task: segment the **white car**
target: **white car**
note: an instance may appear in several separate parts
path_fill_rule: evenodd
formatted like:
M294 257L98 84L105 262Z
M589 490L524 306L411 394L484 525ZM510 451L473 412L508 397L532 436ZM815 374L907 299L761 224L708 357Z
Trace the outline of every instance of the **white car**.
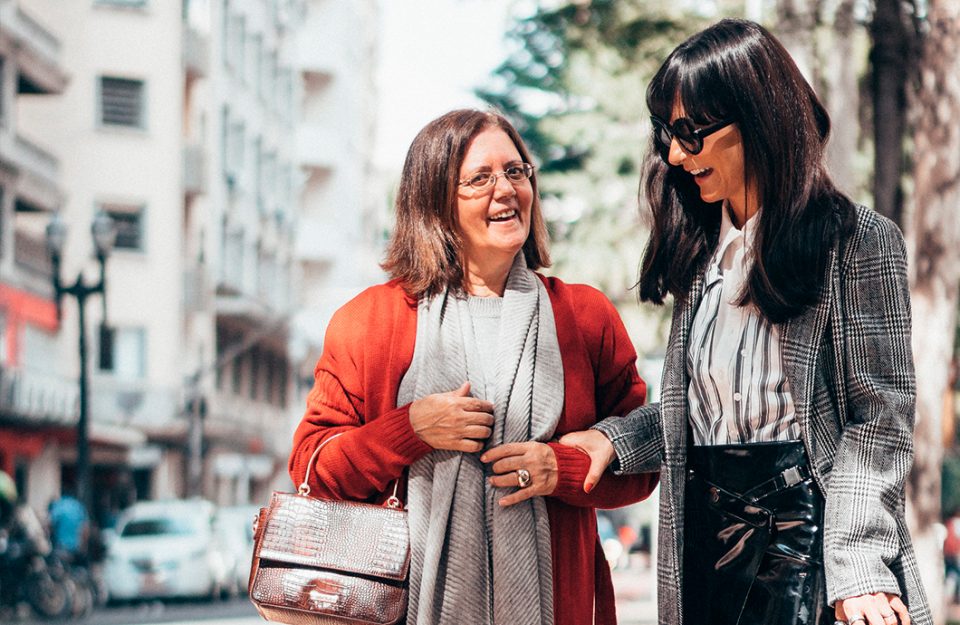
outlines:
M259 506L252 504L220 507L216 515L215 530L223 543L234 586L231 590L242 594L247 592L248 582L253 549L253 523L259 512Z
M139 502L123 512L116 526L116 534L109 539L104 574L110 600L118 600L164 597L219 597L232 583L220 538L214 530L215 507L210 501L196 499L187 500Z

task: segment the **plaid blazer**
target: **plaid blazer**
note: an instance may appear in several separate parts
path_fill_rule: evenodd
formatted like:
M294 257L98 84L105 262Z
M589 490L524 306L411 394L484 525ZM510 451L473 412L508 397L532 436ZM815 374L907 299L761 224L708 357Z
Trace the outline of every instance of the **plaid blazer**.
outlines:
M824 551L828 601L880 591L899 594L907 605L914 625L933 625L905 520L904 483L912 463L915 390L906 253L902 234L894 223L867 208L858 207L855 231L830 251L827 279L818 304L779 327L785 370L790 384L802 439L811 462L812 473L826 499ZM610 418L595 426L612 440L617 454L616 474L661 470L661 502L659 516L658 595L660 625L680 625L682 612L682 541L688 409L686 355L691 324L704 289L703 275L695 279L688 300L675 306L664 365L661 402L641 407L622 418Z

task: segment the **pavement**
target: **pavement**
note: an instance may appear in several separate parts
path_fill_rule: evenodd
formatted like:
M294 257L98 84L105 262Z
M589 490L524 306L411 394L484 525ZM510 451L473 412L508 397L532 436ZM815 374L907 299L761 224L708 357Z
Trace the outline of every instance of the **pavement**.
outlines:
M646 566L634 560L628 568L616 568L612 572L618 619L618 625L656 625L657 621L656 596L656 575L654 567Z

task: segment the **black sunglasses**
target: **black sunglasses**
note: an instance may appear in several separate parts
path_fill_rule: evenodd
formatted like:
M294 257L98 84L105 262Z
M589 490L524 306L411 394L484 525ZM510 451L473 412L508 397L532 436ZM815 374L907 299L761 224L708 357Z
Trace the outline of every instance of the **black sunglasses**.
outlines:
M732 124L733 120L721 121L698 129L692 120L686 117L678 118L671 124L654 115L650 117L653 126L654 136L663 159L667 161L672 140L676 138L681 147L689 154L696 155L702 151L704 138Z

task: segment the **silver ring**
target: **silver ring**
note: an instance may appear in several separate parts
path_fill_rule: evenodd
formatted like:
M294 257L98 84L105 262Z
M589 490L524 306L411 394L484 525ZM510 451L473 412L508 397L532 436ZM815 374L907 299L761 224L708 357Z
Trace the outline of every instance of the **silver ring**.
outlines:
M848 625L853 625L858 622L866 624L867 622L866 618L861 615L859 615L852 618L851 618L847 621Z
M517 476L518 484L519 488L525 488L529 486L531 482L531 476L528 470L524 469L517 469Z
M883 620L886 621L892 618L896 618L896 614L893 612L889 612L889 613L880 615Z

